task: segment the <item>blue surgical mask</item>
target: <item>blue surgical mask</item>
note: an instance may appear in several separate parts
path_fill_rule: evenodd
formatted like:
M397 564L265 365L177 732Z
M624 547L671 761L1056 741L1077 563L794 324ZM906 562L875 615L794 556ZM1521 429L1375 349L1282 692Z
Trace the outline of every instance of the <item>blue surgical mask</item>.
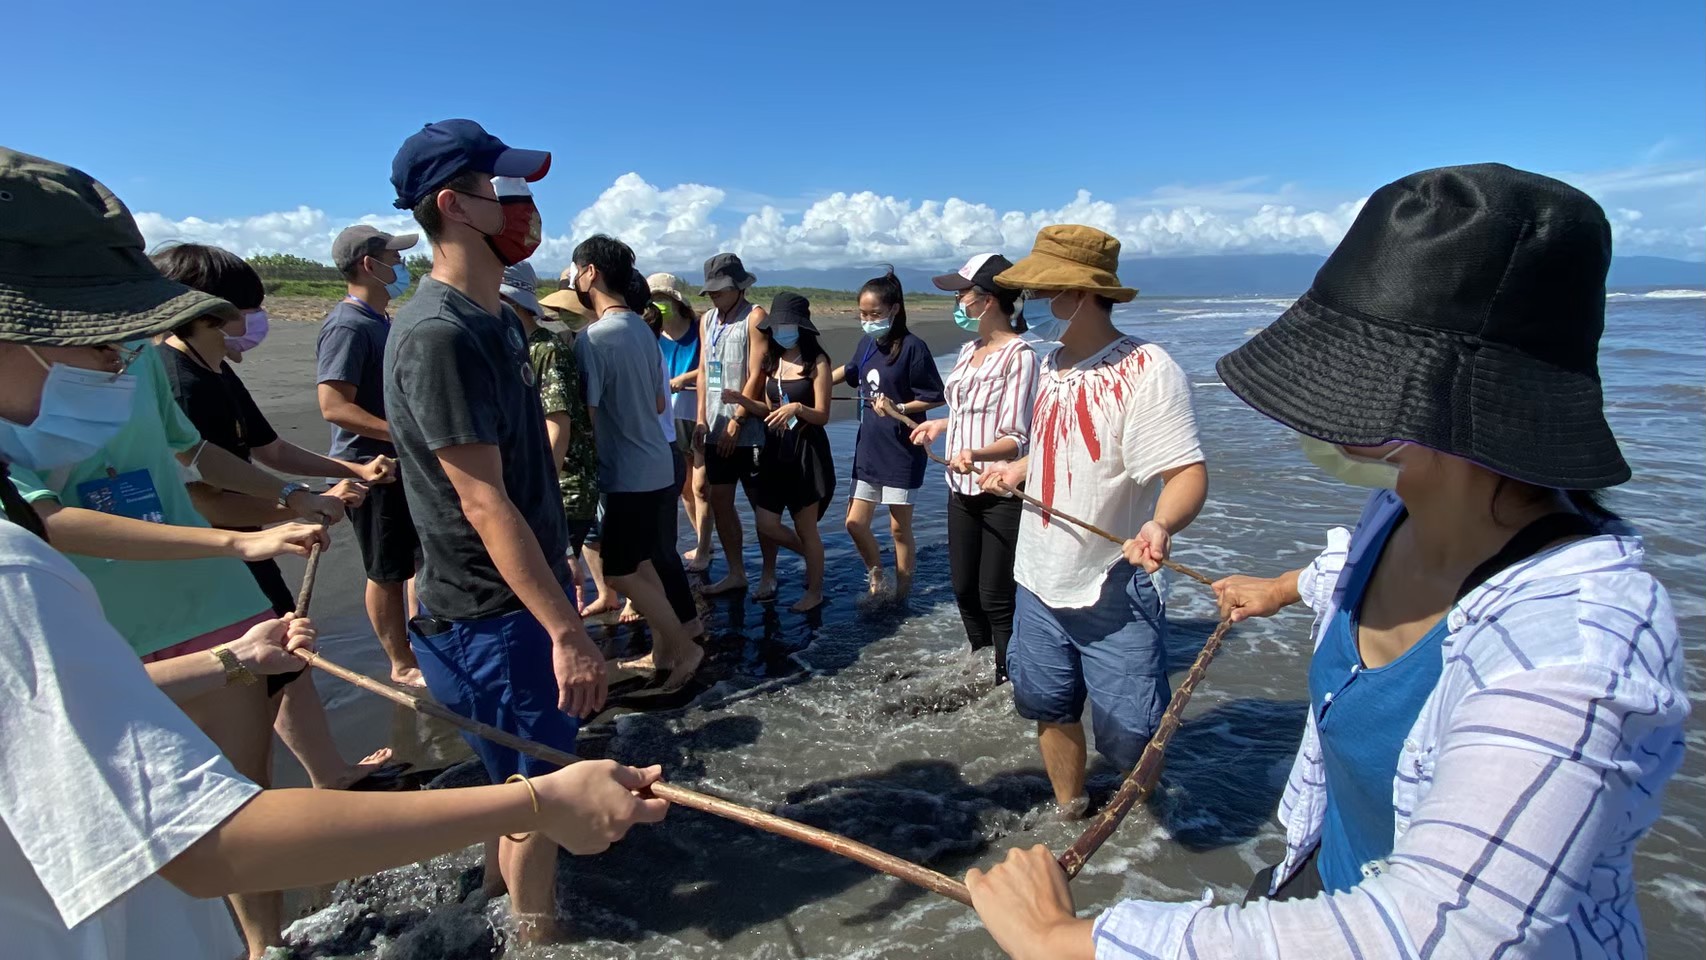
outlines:
M780 324L772 329L771 336L778 345L785 349L791 349L797 345L800 335L800 330L797 324Z
M80 463L96 455L130 421L137 377L127 372L115 376L109 372L79 368L60 363L49 364L32 348L28 352L49 371L42 390L38 414L33 422L23 426L0 418L0 453L8 462L39 472Z
M980 319L971 315L967 312L963 303L957 301L953 313L953 319L957 326L969 332L978 332L980 325Z
M893 317L886 317L876 321L861 320L861 327L864 333L873 338L881 338L889 332L892 326Z
M393 280L385 284L386 293L392 299L396 299L402 296L411 286L413 278L406 264L399 263L395 265L389 265L395 274Z
M1307 458L1316 466L1337 479L1349 485L1375 489L1396 489L1401 466L1390 459L1408 444L1400 444L1377 459L1350 454L1339 445L1299 433L1300 444Z
M1030 335L1042 341L1057 341L1065 326L1065 322L1055 316L1052 310L1052 299L1032 298L1024 301L1022 308L1022 314Z

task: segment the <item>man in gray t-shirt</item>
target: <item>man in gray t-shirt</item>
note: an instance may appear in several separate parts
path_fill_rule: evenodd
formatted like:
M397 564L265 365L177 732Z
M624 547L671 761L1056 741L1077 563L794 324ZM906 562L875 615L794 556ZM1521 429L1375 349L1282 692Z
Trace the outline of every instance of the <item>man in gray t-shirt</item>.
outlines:
M595 321L576 339L576 358L580 362L599 455L599 483L604 502L601 551L604 573L611 585L626 595L650 625L654 641L652 652L623 666L656 670L660 687L677 689L693 675L704 654L688 634L667 595L657 564L673 564L667 574L681 577L675 545L677 484L671 447L665 440L659 417L666 411L667 396L656 338L633 308L644 304L649 292L634 270L634 253L625 243L602 234L579 243L572 256L574 274L568 284Z
M667 395L658 358L657 339L639 315L623 308L601 316L576 339L574 347L600 447L598 479L601 492L646 492L673 485L673 460L661 428L657 403Z

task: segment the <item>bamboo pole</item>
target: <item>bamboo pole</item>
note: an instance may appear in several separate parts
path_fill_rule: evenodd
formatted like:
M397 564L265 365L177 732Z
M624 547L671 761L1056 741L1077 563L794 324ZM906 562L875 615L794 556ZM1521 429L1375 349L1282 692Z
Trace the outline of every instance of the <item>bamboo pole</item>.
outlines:
M938 872L829 831L812 827L730 801L659 781L650 788L651 795L669 802L814 846L970 906L970 896L964 884ZM572 754L529 741L492 726L462 716L431 700L390 686L325 659L315 651L298 651L294 654L316 668L370 692L475 735L547 762L565 766L581 760ZM297 615L305 615L311 599L321 547L312 547L297 605Z

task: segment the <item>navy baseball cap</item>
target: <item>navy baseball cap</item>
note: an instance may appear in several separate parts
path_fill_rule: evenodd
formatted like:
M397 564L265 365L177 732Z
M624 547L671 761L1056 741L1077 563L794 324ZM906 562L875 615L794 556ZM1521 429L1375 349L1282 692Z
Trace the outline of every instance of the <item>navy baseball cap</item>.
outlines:
M426 195L460 173L472 171L492 176L518 177L530 182L543 178L549 170L552 155L546 151L514 149L489 134L475 121L464 119L451 119L428 124L406 140L394 157L391 181L398 195L395 206L400 209L411 209Z

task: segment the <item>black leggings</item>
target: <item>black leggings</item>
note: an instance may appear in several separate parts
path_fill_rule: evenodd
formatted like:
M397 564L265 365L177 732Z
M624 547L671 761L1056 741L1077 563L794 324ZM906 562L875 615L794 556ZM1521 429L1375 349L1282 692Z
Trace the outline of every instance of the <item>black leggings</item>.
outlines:
M1019 499L987 493L970 496L950 491L948 515L949 558L952 585L971 646L977 650L994 645L997 665L1004 667L1012 627L1016 588L1014 578L1015 548L1023 509Z

